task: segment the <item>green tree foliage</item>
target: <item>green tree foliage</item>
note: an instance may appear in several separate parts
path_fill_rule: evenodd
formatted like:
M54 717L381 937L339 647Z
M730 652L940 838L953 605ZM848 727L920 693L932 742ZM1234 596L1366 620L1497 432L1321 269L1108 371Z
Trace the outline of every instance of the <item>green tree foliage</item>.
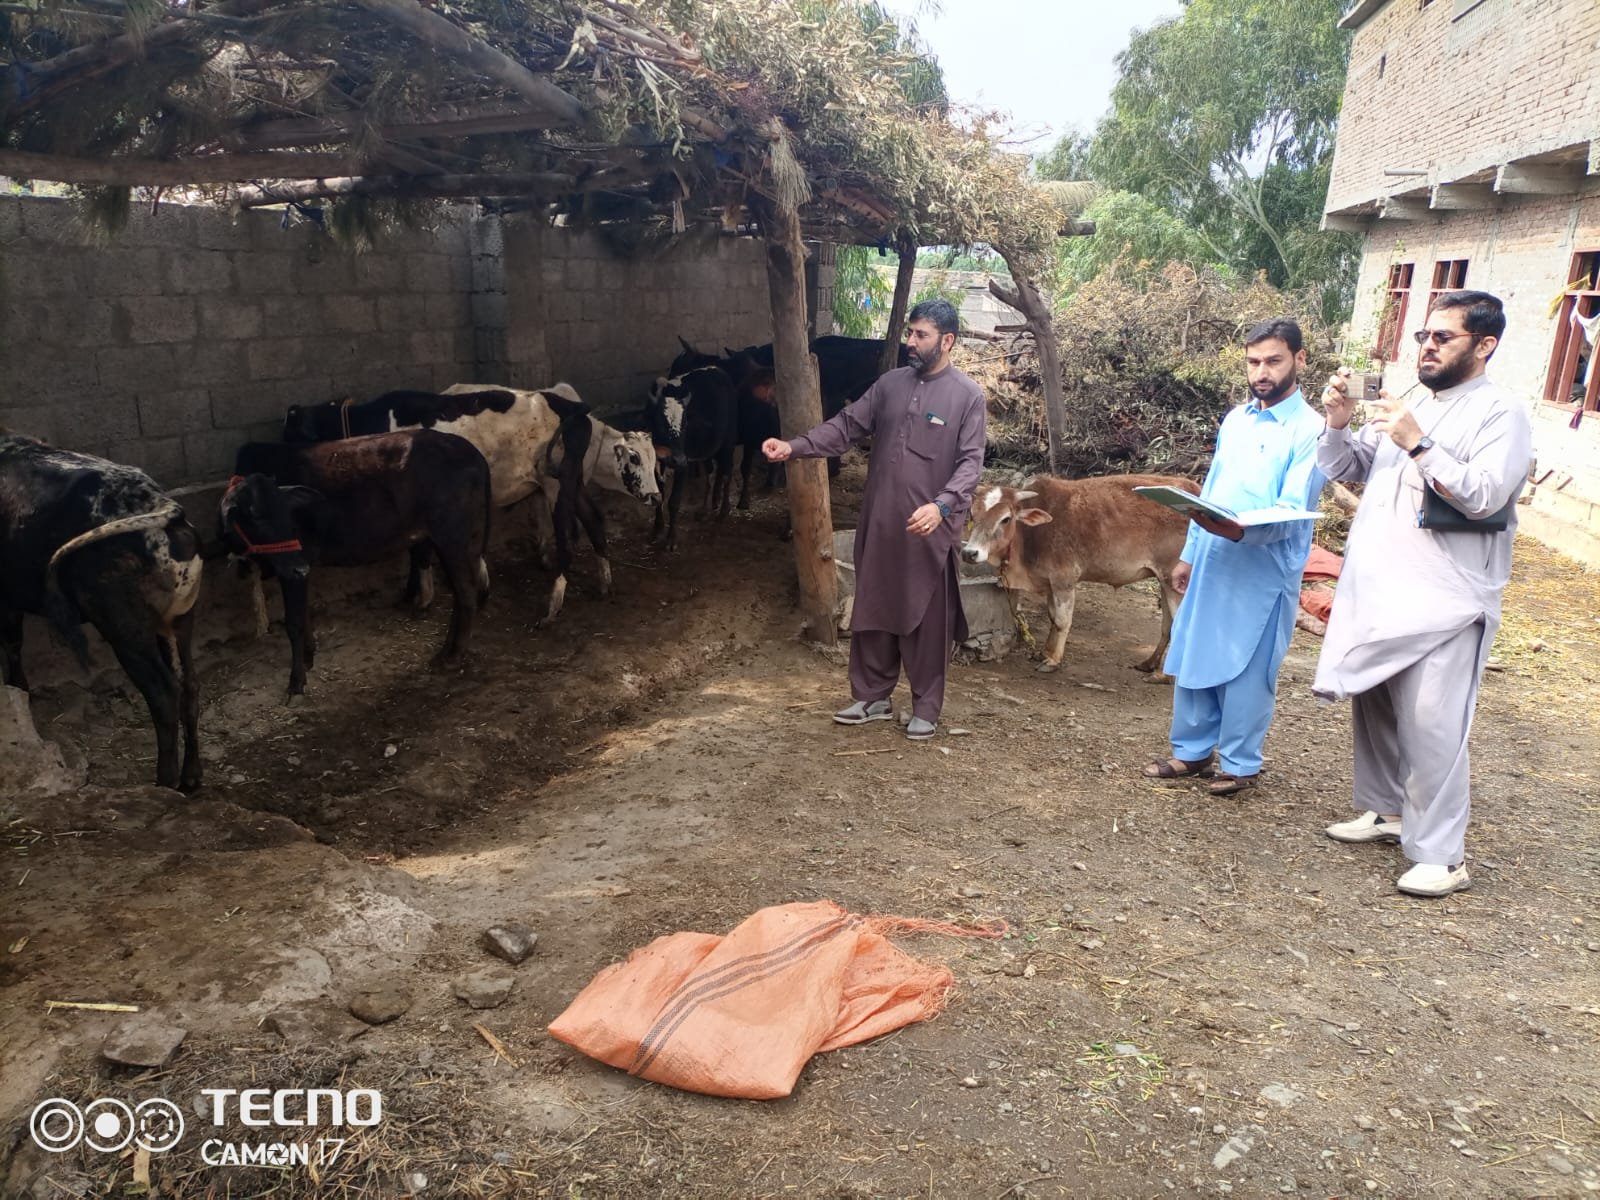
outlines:
M1008 269L1003 258L987 246L980 245L967 248L953 246L926 248L919 251L915 266L934 270L986 272L1008 277Z
M1156 202L1133 192L1112 192L1097 198L1084 213L1085 219L1095 221L1096 231L1093 236L1063 239L1060 243L1058 278L1063 299L1103 271L1115 272L1132 281L1153 278L1171 261L1230 274L1222 255L1206 241L1201 232Z
M1190 0L1181 16L1138 32L1118 60L1121 75L1113 91L1112 112L1099 126L1089 158L1093 177L1114 188L1138 193L1192 225L1219 260L1244 275L1262 269L1275 286L1318 289L1328 318L1348 309L1354 277L1356 238L1318 231L1346 71L1349 35L1337 26L1345 0Z
M853 337L870 337L879 314L886 313L892 294L890 286L880 272L874 269L878 251L869 246L840 246L837 252L833 317L835 330L842 335Z
M1043 180L1070 181L1092 179L1090 157L1093 140L1091 136L1069 128L1050 149L1033 162L1035 178Z

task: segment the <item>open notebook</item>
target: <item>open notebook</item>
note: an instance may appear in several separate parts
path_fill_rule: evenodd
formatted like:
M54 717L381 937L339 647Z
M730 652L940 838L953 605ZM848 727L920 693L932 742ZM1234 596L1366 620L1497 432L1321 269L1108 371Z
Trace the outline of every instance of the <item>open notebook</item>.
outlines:
M1267 525L1293 521L1318 520L1324 515L1320 512L1279 506L1237 512L1174 487L1163 485L1134 487L1133 492L1190 517L1200 514L1233 521L1244 527Z

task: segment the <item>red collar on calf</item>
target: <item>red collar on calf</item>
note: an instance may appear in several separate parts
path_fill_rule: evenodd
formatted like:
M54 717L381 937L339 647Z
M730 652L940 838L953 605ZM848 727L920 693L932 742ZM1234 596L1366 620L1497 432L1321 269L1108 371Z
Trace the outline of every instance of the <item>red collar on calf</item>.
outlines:
M269 555L304 551L302 544L297 538L278 542L259 544L252 542L239 524L235 520L232 524L233 530L245 547L246 556ZM230 479L220 504L224 507L245 478L234 474Z

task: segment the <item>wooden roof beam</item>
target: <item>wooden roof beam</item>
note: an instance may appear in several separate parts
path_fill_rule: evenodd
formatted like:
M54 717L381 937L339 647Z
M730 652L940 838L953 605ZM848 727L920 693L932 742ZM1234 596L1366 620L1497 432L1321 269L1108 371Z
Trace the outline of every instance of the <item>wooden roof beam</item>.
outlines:
M471 198L492 196L551 197L579 190L578 181L571 175L549 172L534 173L434 175L419 177L385 175L331 177L241 188L235 200L235 206L242 209L350 195L399 196L441 198Z
M497 103L480 106L452 106L405 123L385 125L377 130L384 140L457 137L558 128L577 122L547 110L535 110L518 104ZM308 119L275 119L243 128L225 139L230 148L250 151L320 144L347 136L360 127L363 117L359 111Z
M362 8L408 32L427 44L460 60L475 70L515 92L537 108L544 109L575 124L583 121L586 114L581 103L546 78L536 75L520 63L433 11L424 8L414 0L355 0Z
M303 179L350 174L363 169L364 161L347 154L295 153L227 154L165 160L132 158L126 156L97 159L74 158L0 149L0 176L83 185L132 186L176 186L255 181L265 179Z

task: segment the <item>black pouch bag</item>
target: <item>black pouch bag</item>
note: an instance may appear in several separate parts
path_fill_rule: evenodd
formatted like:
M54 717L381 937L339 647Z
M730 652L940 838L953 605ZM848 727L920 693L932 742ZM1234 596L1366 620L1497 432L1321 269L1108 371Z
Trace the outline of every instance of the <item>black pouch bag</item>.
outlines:
M1480 518L1472 518L1463 514L1428 485L1423 487L1423 503L1417 518L1418 527L1435 532L1502 532L1507 529L1516 501L1515 497L1499 510Z

